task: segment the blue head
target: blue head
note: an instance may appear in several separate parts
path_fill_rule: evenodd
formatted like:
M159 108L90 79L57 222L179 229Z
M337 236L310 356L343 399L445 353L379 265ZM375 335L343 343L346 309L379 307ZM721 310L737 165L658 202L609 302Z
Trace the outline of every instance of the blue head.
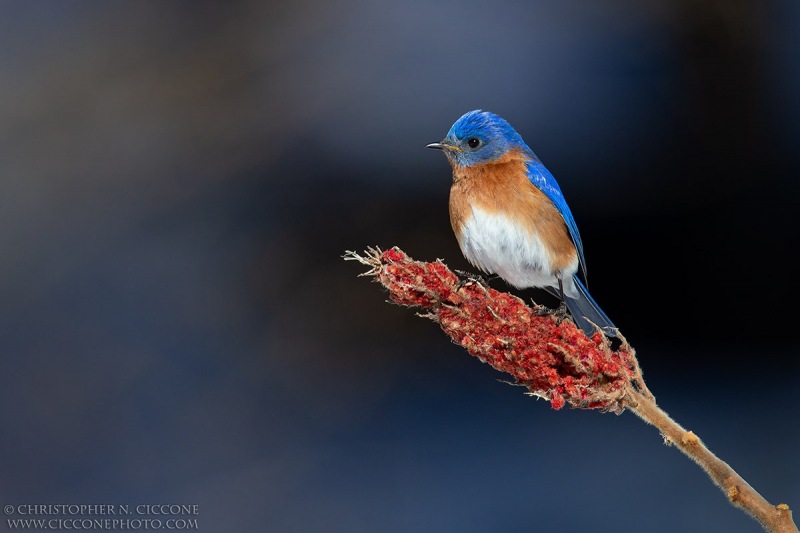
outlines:
M428 144L427 148L442 149L453 165L466 167L486 163L500 157L512 149L519 148L530 154L530 150L519 135L506 120L492 113L479 110L473 110L465 114L455 122L444 139L439 143Z

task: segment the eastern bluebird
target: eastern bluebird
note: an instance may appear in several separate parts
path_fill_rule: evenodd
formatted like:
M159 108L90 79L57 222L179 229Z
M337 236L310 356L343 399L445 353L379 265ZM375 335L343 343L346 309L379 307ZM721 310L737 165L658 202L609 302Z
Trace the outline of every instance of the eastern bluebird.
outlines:
M468 261L483 272L497 275L516 288L540 287L559 297L569 310L576 324L589 336L596 331L592 323L614 336L616 328L590 295L577 275L579 267L586 278L586 269L582 243L577 226L556 180L506 120L492 113L476 110L465 114L455 122L444 139L426 147L443 150L454 170L449 202L450 220L461 250Z

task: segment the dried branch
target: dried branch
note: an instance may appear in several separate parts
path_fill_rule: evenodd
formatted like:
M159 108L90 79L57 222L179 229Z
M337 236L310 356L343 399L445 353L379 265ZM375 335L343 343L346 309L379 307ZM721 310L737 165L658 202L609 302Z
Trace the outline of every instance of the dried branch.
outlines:
M668 444L672 444L697 463L725 493L732 504L754 517L767 531L775 533L799 533L787 504L771 505L729 466L714 455L695 434L676 423L658 406L654 397L646 387L634 350L620 334L621 345L614 350L608 338L599 330L589 338L569 319L560 320L541 307L531 308L515 296L495 290L474 279L462 280L440 261L430 263L414 261L398 248L382 251L373 247L363 255L348 251L344 259L359 261L371 269L361 275L373 277L389 291L391 301L401 305L426 309L422 316L435 320L455 343L496 369L511 375L517 384L527 387L530 394L547 399L555 410L568 404L574 408L596 409L620 413L627 409L658 429Z

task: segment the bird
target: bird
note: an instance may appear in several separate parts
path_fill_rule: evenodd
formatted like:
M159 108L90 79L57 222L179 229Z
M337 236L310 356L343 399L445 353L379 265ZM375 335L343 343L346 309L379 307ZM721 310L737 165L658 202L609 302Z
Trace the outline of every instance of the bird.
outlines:
M542 288L561 299L557 312L563 317L567 308L575 324L590 337L599 329L609 336L616 336L617 329L591 296L586 286L586 265L582 240L572 213L556 180L513 127L501 116L480 109L467 112L454 123L442 141L429 144L425 147L443 151L452 167L453 177L449 200L450 221L461 251L470 264L487 274L498 276L517 289Z

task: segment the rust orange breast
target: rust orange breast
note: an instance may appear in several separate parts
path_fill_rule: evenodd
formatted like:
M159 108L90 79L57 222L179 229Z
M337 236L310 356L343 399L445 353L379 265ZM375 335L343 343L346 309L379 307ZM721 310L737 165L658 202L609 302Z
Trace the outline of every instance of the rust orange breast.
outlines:
M553 271L560 271L567 268L577 260L577 253L563 218L554 205L527 177L526 163L529 159L520 150L513 150L492 162L475 166L454 168L449 204L451 224L458 240L461 244L463 226L472 216L472 209L476 208L488 213L504 215L540 239L547 250Z

